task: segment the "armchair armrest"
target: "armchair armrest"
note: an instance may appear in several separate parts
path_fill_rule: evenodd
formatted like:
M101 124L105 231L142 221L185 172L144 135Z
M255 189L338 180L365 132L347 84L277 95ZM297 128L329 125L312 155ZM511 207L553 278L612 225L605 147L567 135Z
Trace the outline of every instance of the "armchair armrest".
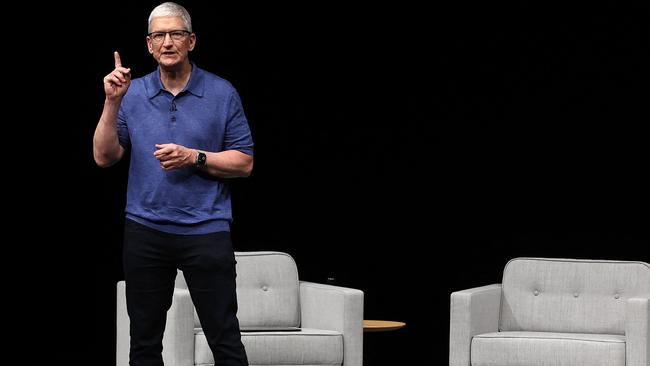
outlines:
M645 366L650 364L650 299L644 298L629 298L626 304L626 320L625 324L626 346L626 366Z
M117 284L117 292L116 315L117 319L116 342L116 366L129 366L129 352L130 346L129 325L129 321L126 304L125 287L125 282L120 280Z
M363 305L364 295L361 290L301 281L300 286L301 318L301 327L339 331L343 334L344 366L362 366L363 353Z
M486 286L454 292L451 294L450 309L450 333L449 366L470 366L470 347L473 336L478 334L498 331L499 312L501 297L501 284L495 284Z
M167 313L167 322L163 339L163 358L166 366L194 366L194 307L187 289L174 288L173 302ZM125 292L125 281L120 281L117 285L117 333L116 366L129 366L129 353L130 345L129 326L130 324L127 311Z

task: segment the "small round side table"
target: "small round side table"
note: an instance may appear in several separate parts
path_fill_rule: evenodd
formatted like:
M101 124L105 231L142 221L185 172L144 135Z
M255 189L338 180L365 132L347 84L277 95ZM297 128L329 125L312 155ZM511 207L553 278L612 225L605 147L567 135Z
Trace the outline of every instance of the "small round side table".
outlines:
M396 330L401 328L405 326L404 322L395 321L377 320L363 320L363 332L375 332Z

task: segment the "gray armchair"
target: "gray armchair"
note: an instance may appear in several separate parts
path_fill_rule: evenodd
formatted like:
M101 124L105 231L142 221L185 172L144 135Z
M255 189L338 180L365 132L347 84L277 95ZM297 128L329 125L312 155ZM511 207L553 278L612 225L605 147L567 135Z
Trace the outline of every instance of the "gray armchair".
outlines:
M299 281L297 267L292 257L285 253L275 252L236 252L238 312L243 341L251 366L262 365L333 365L362 366L363 332L363 291L328 285ZM163 358L166 366L214 365L214 361L195 311L181 271L177 275L173 302L168 314L163 343ZM125 285L122 281L117 284L117 366L128 366L129 326L124 293Z
M642 262L532 258L517 258L510 261L504 269L502 283L451 293L449 366L650 366L650 264Z

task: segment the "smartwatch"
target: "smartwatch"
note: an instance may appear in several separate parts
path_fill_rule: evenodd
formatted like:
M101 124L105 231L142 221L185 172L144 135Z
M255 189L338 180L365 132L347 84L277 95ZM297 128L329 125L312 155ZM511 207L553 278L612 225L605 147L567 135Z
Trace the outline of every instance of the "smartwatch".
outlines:
M203 152L199 150L197 150L196 166L199 167L204 167L206 164L206 154Z

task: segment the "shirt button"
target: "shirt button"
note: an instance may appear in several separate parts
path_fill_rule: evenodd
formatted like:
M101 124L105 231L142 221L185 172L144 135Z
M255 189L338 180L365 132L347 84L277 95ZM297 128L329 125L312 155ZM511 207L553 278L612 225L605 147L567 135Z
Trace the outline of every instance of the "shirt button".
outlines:
M535 290L534 293L535 296L538 296L539 295L539 291L537 290Z
M268 291L268 287L265 285L260 288L264 291Z
M620 297L620 296L618 293L614 295L615 300L616 299L619 299Z
M573 296L576 298L579 296L578 292L574 292Z

